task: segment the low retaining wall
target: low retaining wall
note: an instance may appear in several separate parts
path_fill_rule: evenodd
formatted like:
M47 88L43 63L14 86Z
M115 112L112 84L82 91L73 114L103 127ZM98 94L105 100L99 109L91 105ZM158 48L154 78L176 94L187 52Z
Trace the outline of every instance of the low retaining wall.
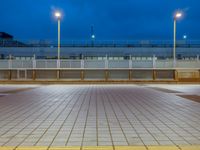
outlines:
M61 83L72 82L193 82L200 83L200 69L1 69L0 72L0 83L13 82L21 81L26 82L57 82Z

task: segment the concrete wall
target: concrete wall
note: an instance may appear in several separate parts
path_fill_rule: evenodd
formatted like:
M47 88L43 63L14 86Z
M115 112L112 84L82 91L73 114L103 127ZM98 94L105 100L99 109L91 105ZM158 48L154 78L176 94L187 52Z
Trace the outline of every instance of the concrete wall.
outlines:
M31 81L35 82L39 81L43 82L48 81L63 82L74 81L72 82L78 81L82 81L86 82L91 81L98 81L107 82L114 81L119 82L117 81L136 82L189 82L200 83L200 70L198 69L142 69L11 69L13 70L7 69L1 69L0 72L0 83L2 83L14 81Z
M121 47L123 48L115 47L87 47L63 47L65 48L61 48L61 56L66 57L70 55L71 56L78 56L82 55L87 56L105 56L106 54L109 56L127 56L131 55L136 57L138 56L149 57L153 57L151 56L155 55L158 57L171 57L173 49L171 48L154 48L150 47L144 48L135 48ZM35 54L39 57L43 56L52 57L58 56L57 55L57 48L43 47L45 48L39 47L4 47L0 47L0 54L7 55L12 54L10 55L19 56L32 56ZM200 54L200 48L177 48L177 56L191 57L195 57Z

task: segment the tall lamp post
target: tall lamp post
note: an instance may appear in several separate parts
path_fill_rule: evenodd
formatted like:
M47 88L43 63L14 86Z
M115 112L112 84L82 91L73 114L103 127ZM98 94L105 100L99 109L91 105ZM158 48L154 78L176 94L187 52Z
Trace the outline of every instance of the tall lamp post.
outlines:
M55 12L55 16L58 20L58 51L57 49L58 54L57 55L59 61L60 59L60 46L61 48L60 43L61 43L60 40L61 39L60 36L60 27L61 17L61 13L59 12Z
M176 25L177 19L181 18L182 17L182 13L180 12L176 12L174 16L174 42L173 46L174 44L173 49L173 62L175 68L176 66Z

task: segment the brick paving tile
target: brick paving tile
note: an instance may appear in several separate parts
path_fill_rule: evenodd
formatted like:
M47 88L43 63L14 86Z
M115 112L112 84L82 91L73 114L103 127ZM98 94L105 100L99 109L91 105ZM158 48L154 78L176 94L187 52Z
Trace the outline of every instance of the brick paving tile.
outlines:
M69 146L110 146L111 148L114 146L151 146L151 150L156 146L163 145L174 146L178 145L182 146L195 145L200 145L200 103L188 100L179 96L175 92L170 93L165 90L156 90L159 88L164 88L170 90L178 91L178 94L194 94L199 95L200 86L182 85L151 85L144 86L132 85L50 85L46 86L40 85L35 86L23 85L6 85L0 86L0 93L9 93L0 98L0 146L4 147L8 146L58 146L62 147ZM15 91L10 93L7 91ZM89 147L84 149L90 149Z

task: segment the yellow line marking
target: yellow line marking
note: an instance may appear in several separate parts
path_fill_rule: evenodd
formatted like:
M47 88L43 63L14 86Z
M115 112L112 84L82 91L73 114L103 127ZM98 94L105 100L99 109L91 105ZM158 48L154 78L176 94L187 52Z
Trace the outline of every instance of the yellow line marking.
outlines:
M11 147L7 146L9 147L0 147L0 150L14 150L15 148L16 147Z
M39 146L21 147L17 147L17 148L9 146L5 147L0 147L0 150L200 150L200 145L195 145L191 146L146 146L148 147L142 146L114 146L116 147L108 146L85 146L81 147L77 146L61 147L47 147Z
M115 150L147 150L145 146L115 146Z
M148 146L148 150L180 150L178 147L174 146Z
M200 150L200 146L180 146L181 150Z
M51 147L47 150L81 150L81 147L74 146L71 146L67 147Z
M87 146L89 147L85 146L87 147L82 147L82 150L113 150L113 147L111 146Z
M40 146L33 146L29 147L18 147L14 150L48 150L48 147ZM1 149L0 148L0 150L1 150Z

